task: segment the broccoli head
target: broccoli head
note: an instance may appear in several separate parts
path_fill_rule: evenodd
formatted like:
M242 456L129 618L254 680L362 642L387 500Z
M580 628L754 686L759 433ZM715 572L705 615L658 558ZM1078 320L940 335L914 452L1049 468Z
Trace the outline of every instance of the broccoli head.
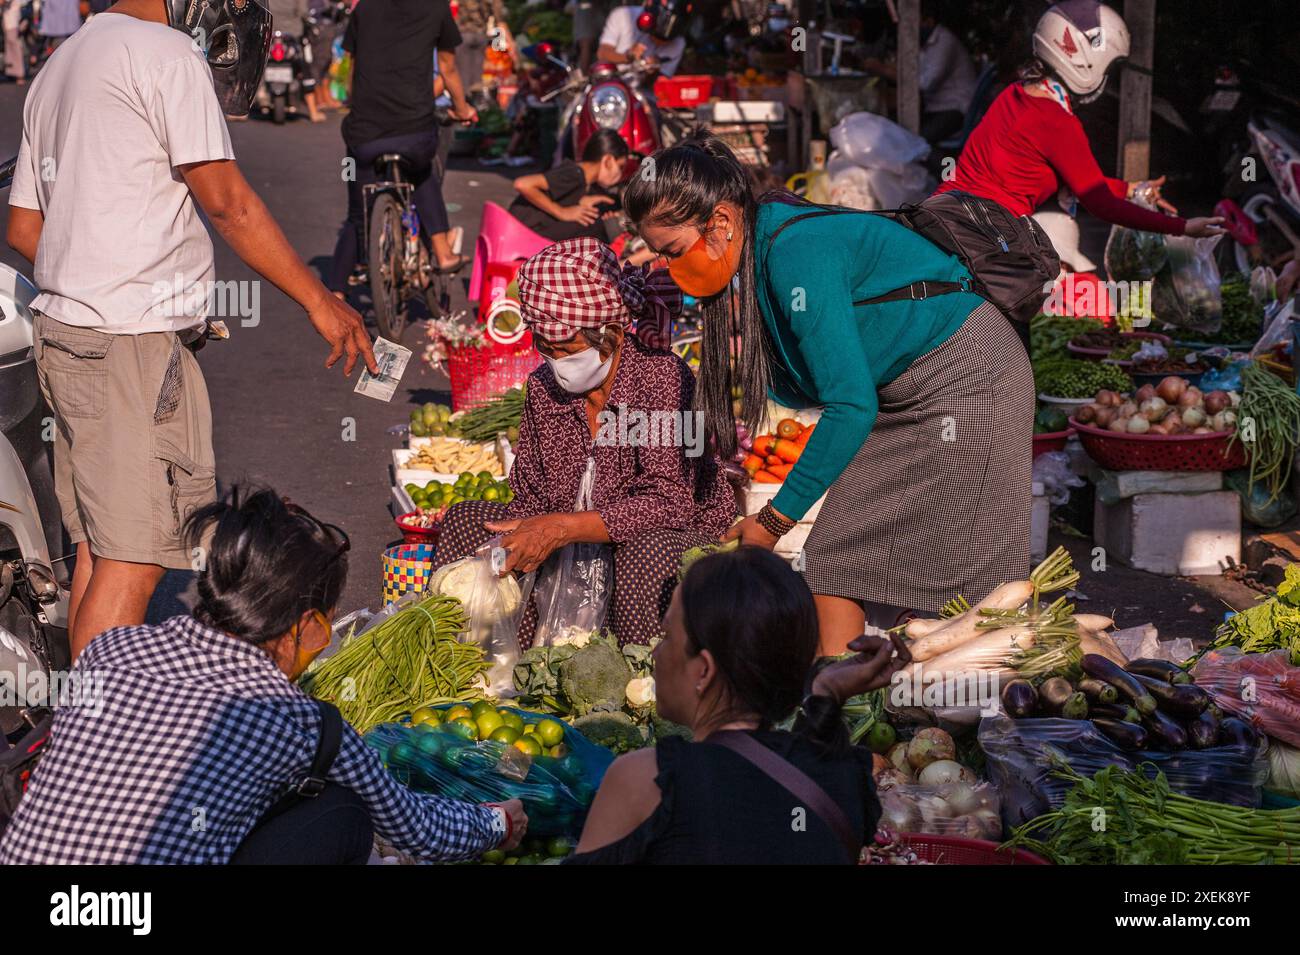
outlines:
M575 714L581 715L596 709L619 709L624 701L626 687L633 674L624 656L612 641L594 639L560 663L558 672L559 688Z
M647 737L626 713L619 711L610 712L592 712L573 720L571 726L590 741L618 753L626 752L643 747L648 743Z

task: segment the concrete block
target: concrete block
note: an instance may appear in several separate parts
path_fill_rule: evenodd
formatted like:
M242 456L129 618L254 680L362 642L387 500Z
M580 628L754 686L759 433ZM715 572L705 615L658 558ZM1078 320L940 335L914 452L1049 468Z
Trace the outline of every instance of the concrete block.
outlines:
M1099 468L1095 483L1098 498L1110 503L1141 494L1171 493L1204 493L1223 489L1223 472L1111 471Z
M1094 542L1106 550L1107 556L1138 569L1167 576L1221 575L1227 567L1241 560L1241 519L1239 497L1232 491L1214 491L1200 494L1140 494L1106 504L1098 494L1094 516Z

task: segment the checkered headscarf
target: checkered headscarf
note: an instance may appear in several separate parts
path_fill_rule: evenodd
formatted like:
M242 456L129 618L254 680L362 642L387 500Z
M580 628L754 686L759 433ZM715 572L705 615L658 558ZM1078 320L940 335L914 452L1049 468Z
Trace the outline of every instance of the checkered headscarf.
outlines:
M567 341L583 328L599 328L609 324L636 325L636 335L650 348L667 349L671 341L671 321L682 309L682 294L665 270L650 271L648 267L627 265L620 270L616 255L608 246L593 238L585 237L552 244L525 262L517 276L523 318L532 331L551 341Z

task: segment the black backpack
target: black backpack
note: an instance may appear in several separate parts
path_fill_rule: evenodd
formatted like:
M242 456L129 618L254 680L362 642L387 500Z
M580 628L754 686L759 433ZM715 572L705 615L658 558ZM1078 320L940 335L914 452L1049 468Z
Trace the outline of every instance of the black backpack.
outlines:
M10 743L4 736L0 738L0 762L0 836L4 832L26 790L32 772L46 748L53 720L53 711L43 709L29 711L31 726L16 742Z
M920 203L892 210L868 211L835 206L816 206L785 221L769 238L768 253L777 235L792 223L821 215L850 213L884 215L911 229L961 261L972 274L973 286L951 281L919 281L853 304L862 305L909 299L916 300L963 290L972 291L994 304L1013 321L1027 323L1041 308L1060 272L1060 260L1049 239L1030 216L1015 216L998 203L957 190L931 196Z

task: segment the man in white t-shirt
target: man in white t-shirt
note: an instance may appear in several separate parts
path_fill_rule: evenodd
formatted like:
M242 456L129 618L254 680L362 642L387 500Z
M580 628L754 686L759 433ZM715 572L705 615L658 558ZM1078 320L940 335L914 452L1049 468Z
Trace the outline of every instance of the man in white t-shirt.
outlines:
M224 31L211 70L197 38L211 35L213 7L202 5L209 20L191 36L181 16L163 0L120 0L110 11L95 17L54 52L35 79L24 107L23 135L10 198L9 245L35 263L35 351L41 387L56 417L55 474L63 520L77 549L69 627L74 656L105 628L142 623L150 597L166 568L192 569L196 558L181 533L187 515L216 497L211 413L202 373L191 349L202 340L215 271L212 245L199 208L242 260L306 309L310 321L331 347L327 368L346 353L346 374L359 356L375 371L373 351L360 316L330 293L299 258L236 165L223 112L246 112L265 58L266 32L248 15L228 33L246 60L231 63ZM241 14L265 13L253 0L229 0Z
M644 59L648 65L656 66L660 75L673 76L677 70L685 49L685 38L676 34L676 27L666 31L657 24L663 21L656 8L662 5L662 1L643 6L620 6L610 12L600 37L596 61L618 64ZM644 14L649 14L654 24L648 29L642 29L637 20Z

